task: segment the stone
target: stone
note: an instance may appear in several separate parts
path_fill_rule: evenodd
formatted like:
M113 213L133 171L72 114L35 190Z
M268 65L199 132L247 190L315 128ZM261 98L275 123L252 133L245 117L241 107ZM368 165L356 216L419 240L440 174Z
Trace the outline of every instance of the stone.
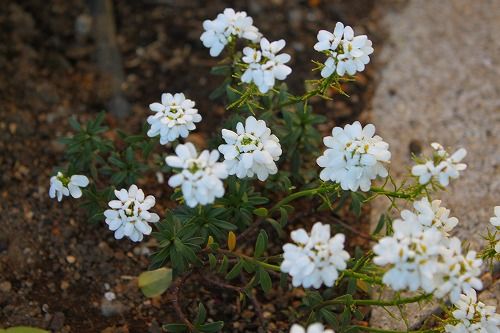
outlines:
M411 165L411 152L422 150L424 154L429 154L431 142L436 141L453 150L463 147L467 149L468 154L464 161L469 165L459 179L452 182L447 191L438 193L433 197L443 200L442 204L451 210L451 216L457 217L460 222L452 234L466 241L474 249L479 250L485 243L481 236L485 234L500 192L500 95L499 91L500 81L498 66L500 62L500 40L495 34L500 28L500 2L486 1L453 0L449 1L408 1L406 6L397 11L386 8L383 22L389 34L389 38L377 58L382 65L373 100L372 119L377 128L377 133L389 143L392 154L391 173L400 181ZM397 309L388 309L396 318L391 318L384 309L373 309L371 319L371 326L387 329L406 329ZM409 326L415 329L422 320L437 308L432 306L426 310L408 308ZM373 228L389 204L381 199L373 205L372 214Z

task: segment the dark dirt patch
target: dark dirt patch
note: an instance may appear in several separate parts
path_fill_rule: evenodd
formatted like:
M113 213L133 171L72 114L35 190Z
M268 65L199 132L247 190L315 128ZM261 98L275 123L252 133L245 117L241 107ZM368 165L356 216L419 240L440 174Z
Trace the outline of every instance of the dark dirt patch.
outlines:
M167 299L147 299L141 295L133 278L148 267L147 252L153 241L138 245L125 240L116 241L103 224L93 225L86 223L84 214L76 210L77 202L67 199L60 203L50 200L47 194L50 175L57 166L63 164L63 148L56 140L69 133L68 117L75 114L81 120L92 118L103 108L109 96L104 79L97 69L94 60L95 44L85 32L88 14L84 0L22 1L4 0L0 9L0 195L1 220L0 237L0 284L0 307L0 327L29 324L58 332L158 332L161 324L176 319ZM329 4L326 0L312 7L318 1L203 1L137 0L115 2L115 11L119 46L123 56L126 78L124 90L134 114L124 122L107 117L112 126L125 126L129 131L139 132L148 112L147 105L159 99L161 92L182 92L195 101L205 119L197 133L200 142L211 135L223 112L223 104L211 102L207 96L217 86L218 78L209 77L209 68L216 63L199 41L202 20L213 17L227 6L248 11L261 31L271 39L284 38L287 42L286 51L292 55L293 74L287 81L294 92L303 92L302 80L312 76L310 59L319 57L312 49L318 29L331 29L338 20L355 25L358 32L368 32L375 45L380 45L375 28L377 12L373 1L360 0ZM201 294L214 318L231 319L238 324L225 330L233 332L255 332L255 313L251 306L237 304L237 295L207 286L194 278L188 282L182 302L185 307L196 306L197 301L187 301ZM317 110L330 119L320 129L326 132L334 126L358 119L370 103L373 65L356 82L345 87L351 99L339 97L332 101L312 101ZM266 297L259 295L264 312L275 324L269 331L286 331L287 307L300 295L300 291L286 292L275 290ZM160 212L169 205L168 190L157 186L148 192L160 199L155 209ZM104 301L105 283L118 296L111 304ZM304 202L301 207L308 210L312 203ZM362 221L358 228L366 230L367 223ZM355 244L365 243L361 237ZM313 222L305 219L300 224ZM236 314L240 305L241 315Z

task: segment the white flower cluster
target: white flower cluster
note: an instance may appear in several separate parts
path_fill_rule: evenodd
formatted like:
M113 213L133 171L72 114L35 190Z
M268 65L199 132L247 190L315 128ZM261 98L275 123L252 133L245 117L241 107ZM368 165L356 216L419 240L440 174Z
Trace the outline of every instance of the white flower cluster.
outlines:
M224 188L222 180L228 176L225 164L217 162L219 157L219 152L215 150L212 151L204 150L199 156L193 143L179 144L175 150L177 155L166 157L166 164L174 168L180 169L180 172L170 178L168 182L169 186L174 187L181 186L182 192L187 205L190 207L194 207L199 204L204 205L215 202L215 198L221 198L224 194Z
M316 323L309 325L306 330L306 328L298 324L293 324L290 330L290 333L334 333L334 330L330 329L325 329L324 325L320 323Z
M271 134L271 130L267 127L265 121L261 120L256 120L252 115L246 119L245 124L239 122L236 127L236 132L222 128L222 136L226 143L219 146L218 149L224 156L224 163L228 171L229 175L235 175L239 178L252 177L256 174L258 179L262 181L266 180L269 176L277 173L278 171L275 161L278 161L282 153L278 138Z
M261 93L265 93L274 87L276 78L278 80L285 80L288 75L292 72L291 68L285 64L289 62L291 58L289 54L285 53L277 54L285 47L286 43L282 38L280 41L269 42L266 38L262 38L260 42L260 50L250 47L245 47L243 50L243 54L242 61L249 65L241 77L241 81L245 83L249 83L253 82L258 88Z
M64 196L68 196L70 195L74 198L81 198L82 194L81 188L88 186L89 182L88 177L81 175L74 175L70 177L66 177L62 172L58 172L56 176L52 176L50 179L49 197L54 199L57 195L57 200L60 202Z
M121 239L125 236L136 242L143 240L143 235L149 235L153 228L147 223L155 223L159 221L159 216L155 213L148 212L155 204L155 197L151 195L145 197L144 192L135 185L131 185L128 190L124 189L114 191L117 200L111 200L108 204L110 208L104 212L105 220L111 231L115 231L113 236L117 239Z
M495 333L500 332L500 315L496 313L496 307L486 305L477 299L476 291L474 289L470 289L464 294L460 295L460 299L455 304L456 310L452 311L454 325L448 323L445 327L445 332L450 333L466 333L470 332L485 333Z
M354 36L354 31L350 26L346 26L342 23L338 22L335 27L333 33L325 30L319 30L317 37L318 41L314 46L314 50L325 53L328 57L321 72L322 77L327 78L335 72L342 77L346 72L350 75L363 71L370 60L369 55L373 53L372 42L364 35Z
M436 178L442 186L448 186L450 178L455 179L459 177L459 172L466 169L467 165L461 162L468 152L463 147L451 155L438 143L432 143L431 145L435 152L433 158L424 162L424 163L413 166L412 171L413 175L419 178L419 184L427 184L432 178Z
M332 181L340 184L343 190L357 191L358 188L365 192L370 189L371 183L377 176L386 177L388 174L384 164L390 162L391 154L388 149L389 145L383 141L381 137L374 135L375 131L375 125L369 124L364 127L357 121L350 125L346 125L344 128L336 127L332 130L332 136L328 136L323 139L324 143L328 148L321 157L317 158L317 164L324 169L320 172L320 178L325 181Z
M204 20L203 25L204 31L200 38L204 46L210 49L210 56L215 57L221 53L225 46L235 38L243 38L257 43L260 39L261 35L258 30L253 24L253 19L248 16L246 12L242 11L237 12L231 8L226 8L223 13L219 13L215 20Z
M292 284L296 287L301 285L305 288L313 287L318 289L324 284L331 288L339 275L338 271L346 270L346 262L350 256L344 249L345 236L340 233L331 238L330 225L325 225L320 222L316 222L313 227L310 235L303 229L299 229L291 232L291 238L295 243L288 243L283 246L284 253L281 268L281 272L288 273L292 276Z
M196 127L195 123L200 122L202 118L197 109L194 108L195 104L192 100L186 99L184 93L177 93L173 95L169 93L163 93L161 97L161 103L152 103L149 107L155 114L148 117L147 121L151 126L147 133L148 137L154 137L160 135L160 144L166 144L175 140L179 137L186 138L191 130L194 130Z
M478 259L475 251L469 251L466 255L462 254L461 243L457 237L448 238L444 232L437 229L446 230L445 226L456 224L453 220L450 224L443 216L438 217L435 212L433 218L431 213L424 214L420 213L415 214L405 209L401 214L401 219L396 219L393 223L394 235L382 238L373 248L375 254L374 263L381 266L390 265L390 269L383 275L383 282L396 290L408 289L414 291L421 288L428 293L434 292L436 296L440 298L449 295L453 303L457 300L461 292L470 288L481 289L482 284L478 277L481 272L480 268L482 260ZM416 206L420 208L426 204L422 199ZM433 209L431 205L424 210Z

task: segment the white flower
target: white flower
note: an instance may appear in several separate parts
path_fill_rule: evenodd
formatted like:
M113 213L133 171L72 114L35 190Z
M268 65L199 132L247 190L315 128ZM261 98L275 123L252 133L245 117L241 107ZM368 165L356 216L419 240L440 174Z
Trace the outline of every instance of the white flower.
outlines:
M497 206L494 208L494 212L495 216L490 218L490 222L493 226L498 227L500 227L500 206Z
M66 177L62 172L58 172L57 175L50 178L50 182L49 197L54 199L57 195L57 200L60 202L64 196L68 196L70 195L74 198L81 198L82 194L81 188L88 186L89 182L88 177L81 175L74 175L70 177Z
M431 204L425 196L423 199L414 202L414 207L417 213L418 222L427 227L435 227L442 232L443 232L446 237L450 231L458 224L458 219L455 217L449 217L450 210L444 207L440 207L441 201L439 200L433 200Z
M366 35L354 36L354 30L349 26L345 26L339 21L335 27L333 33L325 30L320 30L317 36L318 42L314 45L314 49L320 52L324 52L328 57L325 63L325 66L321 72L321 76L325 78L329 77L335 72L342 77L346 72L350 75L363 71L370 60L369 55L373 53L372 42L368 39Z
M445 332L454 333L463 332L494 333L499 332L500 320L500 315L496 313L496 307L486 305L482 302L477 300L476 290L470 289L460 296L459 300L454 304L456 309L452 313L454 325L449 324L445 326Z
M204 150L199 156L193 143L179 144L175 150L177 156L169 156L165 159L168 166L181 169L179 173L171 177L168 182L169 186L174 187L181 186L182 192L187 205L190 207L194 207L199 204L204 205L212 203L218 198L224 196L224 187L221 179L227 178L227 171L223 163L217 162L219 158L219 152L215 150L212 151Z
M432 226L427 222L423 223L422 215L404 209L401 213L401 219L396 219L393 223L394 234L383 238L372 248L375 254L374 263L381 266L389 265L389 270L383 275L383 282L397 290L409 289L415 291L421 288L428 293L434 292L436 297L441 298L448 295L453 303L457 300L461 292L470 288L481 289L482 285L480 278L482 259L477 258L476 252L470 250L466 255L462 255L461 243L458 238L448 238L443 231L439 231L437 221Z
M331 329L325 329L324 325L320 323L315 323L308 326L307 329L302 326L298 324L293 324L290 330L290 333L333 333L335 332Z
M175 140L180 136L184 138L188 136L189 132L196 128L195 124L201 121L202 117L198 114L198 110L194 108L195 104L192 100L186 99L183 93L177 93L173 95L169 93L163 93L161 97L161 103L154 103L150 104L150 108L155 114L148 117L147 121L151 126L147 133L148 137L154 137L160 134L160 144L166 144Z
M291 233L291 237L294 243L288 243L283 246L284 253L281 268L282 272L289 273L292 277L292 284L296 287L301 285L305 288L313 287L320 288L322 283L331 288L339 275L338 271L346 270L346 262L349 258L349 254L344 249L345 236L339 233L332 237L330 235L330 226L318 222L313 225L310 236L304 229L295 230Z
M370 189L371 183L377 176L386 177L388 174L384 164L390 162L391 154L388 149L388 144L383 141L381 137L374 135L375 131L375 125L369 124L363 128L357 120L351 125L347 124L344 128L336 127L332 130L332 136L328 136L323 139L324 143L328 148L321 157L317 158L317 164L324 169L320 172L320 178L325 181L333 181L340 184L343 190L357 191L359 189L366 192Z
M284 65L290 61L290 55L285 53L277 54L285 47L286 43L283 39L273 42L269 42L266 38L262 38L260 42L261 49L257 50L250 47L244 47L242 61L249 65L241 77L241 82L248 83L254 82L260 92L265 93L275 86L275 80L285 80L288 75L292 72L291 68L286 65Z
M224 156L224 164L226 165L229 175L235 175L239 178L252 177L256 174L259 180L263 181L267 179L269 175L275 175L278 171L275 161L278 161L282 153L278 138L271 134L271 130L267 127L265 121L261 120L256 120L252 115L246 119L245 124L239 122L236 127L236 132L222 128L222 136L226 143L219 146L218 149Z
M416 215L408 211L403 211L401 215L404 220L396 219L393 224L394 234L392 237L385 237L380 240L378 244L374 246L373 250L376 255L374 259L375 264L383 266L389 264L391 268L383 275L383 282L390 286L395 290L400 290L407 289L415 291L422 287L426 292L431 292L435 289L434 276L439 270L438 258L442 236L440 232L434 228L430 228L426 229L421 226L416 219Z
M155 223L159 221L159 216L155 213L148 212L155 204L155 197L151 195L145 197L144 192L135 185L131 185L128 191L124 189L114 191L115 195L118 200L111 200L108 204L110 208L104 212L105 220L111 231L115 231L113 236L117 239L121 239L125 236L130 238L133 242L138 242L142 240L144 235L149 235L153 228L147 223Z
M253 24L253 19L247 15L245 11L236 12L231 8L226 8L223 13L219 13L215 20L204 20L203 25L204 31L200 38L200 39L205 47L210 48L210 55L214 57L218 56L229 42L234 38L243 38L255 42L260 41L261 35L258 30Z
M440 298L449 295L451 302L454 303L459 299L461 293L471 288L478 290L482 290L482 282L478 277L481 273L482 260L478 258L475 251L468 251L466 255L462 254L461 243L459 239L455 237L448 240L448 245L440 250L440 264L441 266L440 273L435 276L435 283L437 288L435 292L436 297Z
M444 150L443 146L437 143L432 143L431 145L435 151L432 159L424 161L423 163L413 166L412 171L413 175L419 178L419 184L427 184L432 178L436 178L442 186L448 186L450 178L455 179L459 177L459 171L462 171L466 169L467 165L463 163L460 163L467 153L465 149L461 148L451 155L450 155Z

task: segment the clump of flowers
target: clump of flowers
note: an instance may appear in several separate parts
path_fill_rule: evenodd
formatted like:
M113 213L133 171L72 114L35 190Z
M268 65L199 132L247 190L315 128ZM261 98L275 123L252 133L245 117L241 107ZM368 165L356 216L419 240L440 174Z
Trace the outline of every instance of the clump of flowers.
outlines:
M314 46L314 50L325 53L328 57L321 72L321 76L325 78L329 77L336 72L340 77L346 74L353 75L357 72L361 72L365 69L365 65L370 61L369 55L373 53L372 42L364 35L354 36L354 31L350 26L346 26L342 23L338 22L335 27L334 31L330 32L325 30L320 30L317 35L318 42Z
M447 238L442 232L438 230L437 225L431 226L421 223L417 214L404 210L401 214L401 219L396 219L393 223L394 234L381 239L373 248L375 254L374 263L381 266L390 265L389 270L383 275L383 282L396 290L406 290L415 291L421 288L428 293L435 292L437 297L450 296L452 302L458 299L460 292L469 288L482 289L482 284L478 277L481 272L480 267L483 261L478 258L475 251L469 251L466 255L462 255L461 243L458 238Z
M81 188L88 186L89 182L88 178L83 175L73 175L70 177L65 176L62 172L58 172L56 176L52 176L50 179L50 184L49 195L51 199L56 197L59 202L62 200L63 196L68 196L70 195L74 198L81 198L82 194Z
M445 325L445 332L450 333L481 332L492 333L500 331L500 315L496 313L496 307L486 305L477 299L476 291L473 289L469 289L463 294L461 294L459 299L455 304L455 309L452 313L452 318L449 324Z
M317 164L324 169L320 172L320 178L325 181L332 181L340 184L342 189L354 191L361 189L361 191L368 191L371 186L371 181L377 178L377 176L386 177L388 174L384 164L390 162L391 154L388 149L389 145L385 142L379 136L375 135L375 126L371 124L362 127L360 123L357 121L350 125L346 125L344 128L336 127L332 130L332 136L325 137L323 141L328 148L321 157L317 158Z
M285 80L288 75L292 72L291 68L286 65L284 65L290 61L290 55L286 53L277 54L285 47L286 43L283 39L278 41L270 42L265 38L262 38L260 42L260 50L250 47L246 47L242 50L244 55L242 59L243 62L249 66L247 68L241 77L241 81L245 83L249 83L253 82L258 88L261 93L266 93L275 86L275 80Z
M327 97L329 88L343 93L343 84L355 78L343 77L364 70L373 50L371 41L365 36L354 36L353 29L338 22L333 32L321 30L314 48L328 56L318 80L308 80L307 90L301 95L292 95L285 83L275 90L276 80L285 80L291 72L289 55L283 52L285 40L271 42L262 37L247 14L228 8L215 19L204 21L203 43L215 57L228 45L230 55L214 67L212 73L224 76L221 85L211 93L210 98L223 97L231 111L217 116L220 123L237 124L235 130L222 128L222 140L206 143L219 149L197 151L192 137L187 143L176 142L180 138L186 138L201 120L194 103L181 94L162 94L161 103L152 103L148 135L130 135L118 130L119 140L116 145L108 128L102 125L104 113L82 125L73 117L69 123L76 134L64 139L71 178L60 173L51 178L50 197L61 200L63 196L83 197L82 204L88 211L89 219L106 223L117 239L127 237L136 243L152 233L156 240L150 267L155 271L145 272L137 278L139 286L147 297L156 297L170 287L177 317L181 322L161 325L165 331L220 332L231 330L233 326L212 319L217 313L208 313L203 303L211 286L237 293L240 308L253 304L259 328L266 332L285 328L270 324L260 313L257 288L268 294L280 280L281 288L273 290L268 296L292 287L317 289L296 292L304 295L301 303L276 308L276 314L290 311L291 319L305 321L291 326L290 333L323 333L386 330L360 326L368 319L359 306L396 306L447 297L457 305L452 318L446 321L447 326L428 330L464 333L470 331L497 332L499 320L494 309L477 301L475 291L482 288L480 277L483 260L497 261L499 249L497 235L500 225L500 206L490 221L496 230L487 234L488 246L479 254L464 249L461 240L448 235L459 222L433 195L467 167L461 162L466 153L463 148L450 155L440 144L433 143L434 154L431 159L418 160L411 173L401 180L389 175L388 164L391 160L389 145L376 135L374 125L363 126L357 121L344 127L335 127L323 141L327 148L320 157L321 135L316 125L326 122L325 117L315 113L310 99L316 96ZM367 211L361 207L377 197L384 197L392 203L370 235L359 235L377 241L371 252L358 247L350 254L345 248L346 235L337 231L332 235L331 228L353 231L342 219L348 209L358 216ZM137 188L136 183L163 184L163 174L173 170L168 182L174 203L168 203L162 219L152 211L157 199ZM181 301L183 283L205 283L195 319L184 313ZM282 246L283 253L275 253L276 246L292 225L315 218L316 213L330 219L328 224L315 223L310 232L300 228L291 232L291 241ZM388 299L383 295L366 298L368 290L380 290L387 286L399 291L424 291L420 295L409 297L401 295ZM386 178L379 187L371 184L378 176ZM313 167L315 161L322 168L319 177ZM277 163L284 152L286 156L278 169ZM307 205L295 204L296 200L307 201ZM327 322L333 329L324 328L322 321ZM87 177L79 174L92 175L91 187ZM397 210L401 217L391 219ZM237 37L244 44L240 51ZM297 207L305 207L298 214Z
M459 149L451 155L438 143L432 143L431 146L435 150L432 159L424 160L412 167L412 174L418 178L420 184L426 184L433 178L437 180L443 186L448 186L450 178L456 180L459 176L459 172L465 170L467 165L461 162L468 152L463 148Z
M320 288L323 284L331 288L339 275L339 271L346 270L346 262L350 256L344 249L345 236L342 234L337 234L331 238L330 226L317 221L313 227L310 235L303 229L294 230L291 234L291 238L295 243L288 243L283 246L283 261L281 265L281 271L292 275L292 285L297 286Z
M227 178L227 170L223 163L218 162L219 156L219 152L215 150L210 151L206 150L198 154L195 147L192 143L179 144L175 149L176 155L166 157L166 164L171 167L179 170L179 172L171 177L168 182L169 186L174 187L181 186L182 191L186 204L190 207L209 204L214 202L215 198L221 198L224 194L224 186L221 180Z
M231 42L236 38L243 38L257 43L261 37L261 35L258 30L253 24L253 19L247 15L247 13L243 11L236 11L231 8L226 8L223 13L219 13L215 20L204 20L203 25L204 31L200 38L204 46L210 49L210 54L213 58L219 55L227 44Z
M310 325L306 328L298 324L293 324L290 330L290 333L333 333L335 332L331 329L325 329L324 325L320 323L315 323Z
M271 130L267 127L265 121L256 119L252 115L246 119L245 124L239 122L236 127L236 132L226 129L222 129L222 136L225 141L225 144L220 145L218 149L224 156L224 163L227 168L229 175L235 175L239 178L253 177L255 174L259 180L264 181L271 175L277 174L278 170L275 162L279 160L282 152L279 140L275 135L271 134Z
M131 185L129 189L114 190L114 193L117 199L110 201L108 205L112 209L107 209L104 213L106 223L111 231L114 231L114 237L121 240L124 236L130 238L133 242L138 242L142 240L144 235L148 235L152 233L152 228L148 223L155 223L159 221L159 216L155 213L148 212L156 204L155 197L151 195L145 196L144 192L135 185Z
M197 109L194 108L195 104L192 100L186 99L184 93L177 93L173 95L169 93L164 93L161 97L161 103L152 103L149 107L155 114L146 118L151 127L146 134L150 137L154 137L160 135L160 144L166 144L175 140L180 137L186 138L190 132L196 128L195 123L200 122L202 118Z

